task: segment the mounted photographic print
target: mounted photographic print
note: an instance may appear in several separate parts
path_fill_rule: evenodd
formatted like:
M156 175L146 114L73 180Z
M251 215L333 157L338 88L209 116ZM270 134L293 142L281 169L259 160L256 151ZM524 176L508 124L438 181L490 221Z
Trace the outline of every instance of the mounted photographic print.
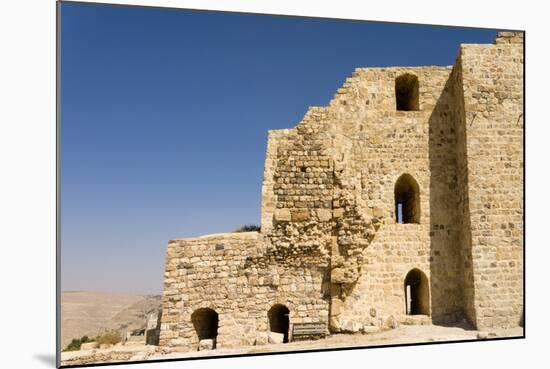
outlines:
M62 2L58 3L59 209L58 361L62 367L128 362L143 362L205 358L524 337L524 32L519 31L132 6Z

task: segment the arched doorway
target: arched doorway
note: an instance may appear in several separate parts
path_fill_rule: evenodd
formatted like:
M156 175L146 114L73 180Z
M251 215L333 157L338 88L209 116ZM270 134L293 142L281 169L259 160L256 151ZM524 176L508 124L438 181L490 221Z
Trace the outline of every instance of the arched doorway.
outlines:
M394 188L396 221L398 223L420 223L420 203L419 186L415 179L410 174L403 174L397 180Z
M212 309L208 308L199 308L191 315L191 319L199 340L208 339L213 339L213 344L212 348L216 348L216 340L218 332L218 324L219 320L217 312Z
M268 312L269 328L271 332L281 333L284 334L283 342L288 343L289 324L289 309L285 306L281 304L277 304L272 306Z
M429 315L429 289L428 280L425 274L420 270L415 268L408 272L405 278L404 286L405 288L405 295L406 315Z

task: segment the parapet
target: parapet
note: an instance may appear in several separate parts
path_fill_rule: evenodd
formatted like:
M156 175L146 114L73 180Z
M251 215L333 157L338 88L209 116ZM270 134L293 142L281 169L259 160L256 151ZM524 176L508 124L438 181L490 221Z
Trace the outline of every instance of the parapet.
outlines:
M229 257L233 255L239 255L243 253L249 255L255 255L260 247L262 237L260 232L240 232L213 234L193 238L179 239L169 241L168 246L168 259L186 257L198 257L206 260L212 257L220 256Z
M508 31L504 32L498 32L495 40L495 44L523 44L524 42L524 32L520 31L513 31L511 32Z

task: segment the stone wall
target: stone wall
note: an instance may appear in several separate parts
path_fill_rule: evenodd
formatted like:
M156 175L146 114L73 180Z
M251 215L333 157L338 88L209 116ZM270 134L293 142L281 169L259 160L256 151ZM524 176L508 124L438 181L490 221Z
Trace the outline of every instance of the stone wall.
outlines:
M163 311L160 338L160 345L185 350L197 350L199 341L198 332L202 329L196 325L192 315L200 309L212 309L218 316L216 347L233 347L265 342L266 334L269 330L268 311L273 305L280 304L285 305L289 310L290 322L327 321L328 313L328 303L318 288L323 283L324 273L314 268L301 268L281 262L277 262L277 256L269 253L263 253L265 241L262 235L257 232L247 232L205 236L194 239L170 241L168 248L164 290Z
M451 67L410 67L357 69L352 77L346 81L346 89L340 91L330 105L335 112L332 125L335 135L345 135L351 148L342 150L344 159L341 181L348 184L356 211L367 221L376 215L379 222L373 240L368 240L361 257L360 278L347 293L350 299L342 298L340 323L334 324L348 330L362 320L367 324L381 324L388 319L405 320L404 279L407 272L417 267L428 276L431 293L431 314L436 322L455 321L461 319L461 285L460 272L456 198L457 187L455 150L456 140L455 130L448 111L453 103L448 90L448 81ZM419 224L396 224L394 189L397 181L404 174L412 177L419 187ZM395 79L404 74L417 75L419 86L419 111L396 111Z
M420 282L422 299L419 315L434 323L452 323L467 318L475 327L517 325L522 315L523 230L522 91L522 38L516 33L500 34L494 45L462 45L454 67L357 68L326 107L311 107L295 128L269 132L262 189L261 232L222 234L169 242L167 253L160 345L185 350L198 349L200 339L214 334L211 327L202 325L213 313L216 317L216 348L265 343L270 329L268 311L277 304L288 308L290 325L303 322L322 322L332 332L354 332L393 327L410 319L411 291ZM411 224L398 224L397 202L405 203ZM396 93L398 79L415 90ZM412 101L397 104L398 97L409 96ZM414 110L397 110L397 105Z
M523 33L499 33L494 45L462 45L460 51L463 83L465 116L465 144L466 150L469 215L473 276L473 304L476 311L476 327L504 327L517 326L523 318L523 143Z
M459 230L458 239L460 247L460 252L459 261L461 265L460 270L461 274L460 278L462 282L463 311L466 319L475 326L476 314L474 303L474 281L472 265L471 231L469 205L467 149L466 148L466 126L464 104L464 92L462 80L462 65L460 55L457 59L451 75L449 79L449 86L453 103L450 110L450 115L456 131L457 143L455 147L456 153L456 161L457 195L456 199L457 211L457 226Z

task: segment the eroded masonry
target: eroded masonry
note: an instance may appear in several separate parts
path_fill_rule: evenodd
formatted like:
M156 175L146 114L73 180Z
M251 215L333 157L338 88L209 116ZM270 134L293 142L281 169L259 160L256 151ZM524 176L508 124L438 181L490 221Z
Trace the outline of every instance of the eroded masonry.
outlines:
M327 334L338 332L367 332L392 328L403 322L445 324L468 320L476 329L513 327L523 324L523 33L501 32L493 44L461 44L455 66L357 68L326 107L311 107L296 128L269 132L262 192L261 232L231 233L170 241L167 249L160 345L182 350L264 344L270 339L269 332L279 332L281 341L293 340L293 328L309 322L325 328Z

